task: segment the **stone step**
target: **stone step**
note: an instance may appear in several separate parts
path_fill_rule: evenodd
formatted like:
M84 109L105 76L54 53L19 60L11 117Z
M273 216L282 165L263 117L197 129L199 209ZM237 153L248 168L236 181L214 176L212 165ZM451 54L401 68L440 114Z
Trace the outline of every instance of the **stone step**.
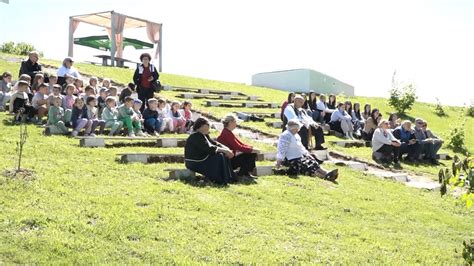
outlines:
M157 139L157 146L160 147L184 147L186 142L186 139L182 138L159 138L161 139Z
M220 95L216 94L209 94L191 93L181 93L183 94L179 94L178 97L186 99L212 99L217 100L215 99L228 100L248 100L249 97L241 96L236 96L228 94L224 94Z
M266 125L273 128L282 128L283 124L283 122L281 121L277 121L273 122L266 122Z
M168 168L164 170L169 172L169 177L173 179L190 178L195 178L196 174L195 172L188 169L182 168L175 169L173 168ZM274 175L274 166L257 166L254 171L253 174L257 176L263 176Z
M106 140L111 141L117 142L136 141L157 142L157 147L184 147L186 139L180 138L182 139L176 138L168 138L146 137L118 137L100 136L95 137L75 137L80 140L80 147L105 147Z
M260 161L275 161L277 160L277 156L276 152L264 152L257 154L257 160Z
M367 142L359 140L338 140L336 141L330 141L330 143L336 145L347 148L352 147L367 147L369 146L366 146L371 144L371 142Z
M146 163L184 163L184 155L182 154L160 154L140 153L119 153L121 154L116 154L121 157L121 162L124 163L132 163L136 162L148 164Z

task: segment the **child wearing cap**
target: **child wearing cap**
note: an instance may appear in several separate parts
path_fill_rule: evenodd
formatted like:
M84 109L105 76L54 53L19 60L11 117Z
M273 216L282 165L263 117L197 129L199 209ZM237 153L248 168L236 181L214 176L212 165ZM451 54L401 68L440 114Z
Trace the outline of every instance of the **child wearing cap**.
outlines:
M132 108L134 112L134 114L132 118L133 122L138 123L138 125L136 129L135 130L135 134L138 136L146 136L146 135L142 130L142 126L144 122L143 116L140 110L142 106L142 101L139 99L135 99L133 103L133 107Z
M103 133L105 126L105 120L103 120L99 119L98 114L97 107L96 109L97 102L96 98L93 96L88 96L86 101L87 107L87 118L92 121L91 130L91 132L89 136L95 136L95 130L98 126L99 128L99 134L103 134Z
M175 133L185 133L186 131L186 126L185 128L186 122L186 121L179 111L180 105L180 103L176 101L173 101L171 105L170 114L170 116L173 122L173 128L174 126Z
M118 120L119 113L116 107L116 103L114 98L112 97L107 97L105 101L107 106L103 109L101 117L105 122L105 128L111 128L109 135L109 136L113 136L114 134L119 133L122 128L123 124L123 122Z
M118 119L123 122L123 123L126 127L128 131L128 136L131 137L135 137L135 130L140 130L141 132L141 126L139 121L134 121L133 118L134 112L132 107L133 107L134 102L133 98L129 97L124 98L124 103L120 106L118 108L119 115Z
M47 129L49 132L49 134L67 134L68 130L66 126L65 127L64 116L65 115L64 110L61 106L63 100L59 97L53 97L52 104L49 108L48 112ZM60 90L60 86L56 86L55 89Z
M79 97L75 99L74 107L73 107L71 119L73 127L73 130L71 134L74 137L76 137L81 129L85 128L84 135L84 136L88 136L91 132L92 121L87 117L87 108L82 98L80 97Z
M158 108L158 100L154 98L150 98L149 100L148 98L148 106L143 112L144 124L145 130L146 130L148 134L153 134L151 135L159 136L160 130L161 132L162 118L159 117L159 114L157 110Z

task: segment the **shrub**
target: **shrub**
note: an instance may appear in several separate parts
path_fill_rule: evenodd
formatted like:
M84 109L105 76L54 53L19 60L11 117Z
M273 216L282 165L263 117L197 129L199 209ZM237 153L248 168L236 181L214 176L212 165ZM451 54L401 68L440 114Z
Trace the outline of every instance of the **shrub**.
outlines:
M441 116L439 117L447 116L446 112L445 112L441 103L437 97L436 99L437 103L436 104L434 111L436 115Z
M467 115L473 117L474 117L474 101L472 103L471 101L471 105L467 108Z
M395 81L395 77L396 73L394 73L392 79L392 87L390 91L390 97L388 101L388 104L397 111L398 114L402 116L406 114L406 111L411 109L417 98L416 94L416 90L413 84L406 84L402 86Z
M466 153L466 149L464 145L465 132L464 127L466 120L463 115L464 111L462 109L461 114L460 121L457 125L453 125L450 127L452 127L449 133L448 134L448 147L452 149L453 151L457 152Z
M28 43L22 42L15 44L14 42L10 41L11 42L6 42L1 45L0 47L0 51L4 53L19 55L29 55L27 54L31 51L37 50L36 49L33 45ZM42 52L39 52L40 56L44 56Z

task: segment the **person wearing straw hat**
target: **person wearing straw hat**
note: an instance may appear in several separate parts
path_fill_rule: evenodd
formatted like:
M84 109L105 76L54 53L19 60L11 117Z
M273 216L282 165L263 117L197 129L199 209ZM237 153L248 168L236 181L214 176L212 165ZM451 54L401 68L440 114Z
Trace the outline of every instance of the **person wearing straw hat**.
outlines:
M261 151L257 149L240 141L234 134L232 131L237 127L237 119L234 114L229 114L222 120L224 127L217 139L218 142L228 147L233 152L235 156L231 160L231 165L234 170L239 169L237 176L241 177L256 178L251 174L255 168L256 155Z
M320 167L316 158L308 152L308 151L303 145L300 137L298 133L303 125L296 119L292 119L287 122L286 129L280 136L278 142L277 162L276 165L278 168L283 165L288 167L287 173L291 176L295 176L301 174L320 177L320 178L332 181L336 180L338 176L338 169L328 171Z

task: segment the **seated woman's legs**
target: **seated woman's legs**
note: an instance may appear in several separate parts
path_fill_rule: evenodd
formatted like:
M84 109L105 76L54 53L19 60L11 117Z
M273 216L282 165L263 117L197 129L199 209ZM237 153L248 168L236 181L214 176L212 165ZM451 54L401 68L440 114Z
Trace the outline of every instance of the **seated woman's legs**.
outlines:
M239 175L248 175L252 173L255 168L256 154L252 153L242 153L238 155L231 159L231 164L233 169L236 169L240 167L239 171Z
M222 153L218 153L213 155L209 155L207 159L201 162L185 161L186 168L201 174L205 176L215 183L224 185L233 181L235 181L235 176L231 168L231 164L228 159Z

